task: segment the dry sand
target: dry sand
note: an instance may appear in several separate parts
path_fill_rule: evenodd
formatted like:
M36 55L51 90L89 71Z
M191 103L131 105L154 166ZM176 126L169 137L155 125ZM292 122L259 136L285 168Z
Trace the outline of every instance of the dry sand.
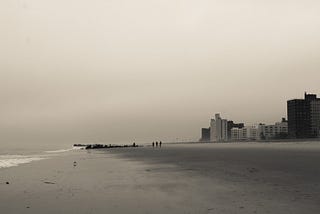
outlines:
M201 144L179 145L165 145L161 148L154 148L150 147L106 150L78 151L67 152L53 158L19 166L0 170L0 213L174 213L320 213L320 143L307 143L245 144ZM77 161L77 167L72 164ZM4 183L8 181L9 185Z

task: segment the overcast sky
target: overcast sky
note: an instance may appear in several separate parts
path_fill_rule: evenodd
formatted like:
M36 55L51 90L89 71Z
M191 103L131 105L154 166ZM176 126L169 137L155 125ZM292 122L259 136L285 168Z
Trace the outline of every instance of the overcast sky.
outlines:
M86 142L102 141L107 142L124 142L157 140L196 139L200 138L200 128L208 126L210 118L217 112L222 113L222 117L249 124L261 122L273 123L286 116L286 99L302 98L304 91L320 94L320 1L316 0L53 0L0 0L0 142L59 141Z

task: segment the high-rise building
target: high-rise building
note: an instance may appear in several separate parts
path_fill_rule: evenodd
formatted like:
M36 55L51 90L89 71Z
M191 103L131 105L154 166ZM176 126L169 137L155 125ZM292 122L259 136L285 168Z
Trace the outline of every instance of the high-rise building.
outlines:
M216 133L216 121L215 119L211 119L210 124L210 141L216 141L217 138Z
M220 117L220 114L216 114L215 117L215 119L211 119L210 128L210 140L214 142L225 141L229 140L228 139L228 121Z
M207 142L205 141L210 141L210 127L208 128L202 128L201 133L201 137L200 141Z
M287 101L288 121L288 128L289 136L293 138L311 138L320 137L320 99L314 94L309 94L305 93L304 99L296 99Z
M225 119L222 119L221 122L221 136L220 141L227 141L228 139L228 129L227 124L228 126L227 122L229 122Z
M312 136L319 137L320 137L320 100L319 98L316 100L311 101L310 105L311 113L310 112L311 120L311 130Z

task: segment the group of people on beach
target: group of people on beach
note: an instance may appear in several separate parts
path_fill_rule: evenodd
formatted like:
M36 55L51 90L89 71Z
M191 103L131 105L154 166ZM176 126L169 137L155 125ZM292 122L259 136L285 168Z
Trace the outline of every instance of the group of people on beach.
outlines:
M152 147L156 147L154 146L159 147L157 146L161 147L162 145L162 141L159 142L159 144L157 140L156 142L152 142Z

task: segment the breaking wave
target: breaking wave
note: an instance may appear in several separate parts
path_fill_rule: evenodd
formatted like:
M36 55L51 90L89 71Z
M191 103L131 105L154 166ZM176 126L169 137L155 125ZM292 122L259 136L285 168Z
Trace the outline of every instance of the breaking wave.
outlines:
M74 148L66 149L62 149L50 151L45 151L44 154L26 155L14 155L8 154L0 155L0 169L3 168L15 167L20 165L23 164L32 163L30 162L39 161L45 159L51 158L65 152L69 152L69 151L81 149L81 147L72 147Z
M47 159L44 157L36 156L32 156L14 155L0 155L0 169L3 168L7 168L17 166L21 164L24 164L29 163L34 161L38 161L43 159Z
M69 149L62 149L50 151L45 151L45 153L61 153L70 151L75 150L81 149L84 147L73 147Z

